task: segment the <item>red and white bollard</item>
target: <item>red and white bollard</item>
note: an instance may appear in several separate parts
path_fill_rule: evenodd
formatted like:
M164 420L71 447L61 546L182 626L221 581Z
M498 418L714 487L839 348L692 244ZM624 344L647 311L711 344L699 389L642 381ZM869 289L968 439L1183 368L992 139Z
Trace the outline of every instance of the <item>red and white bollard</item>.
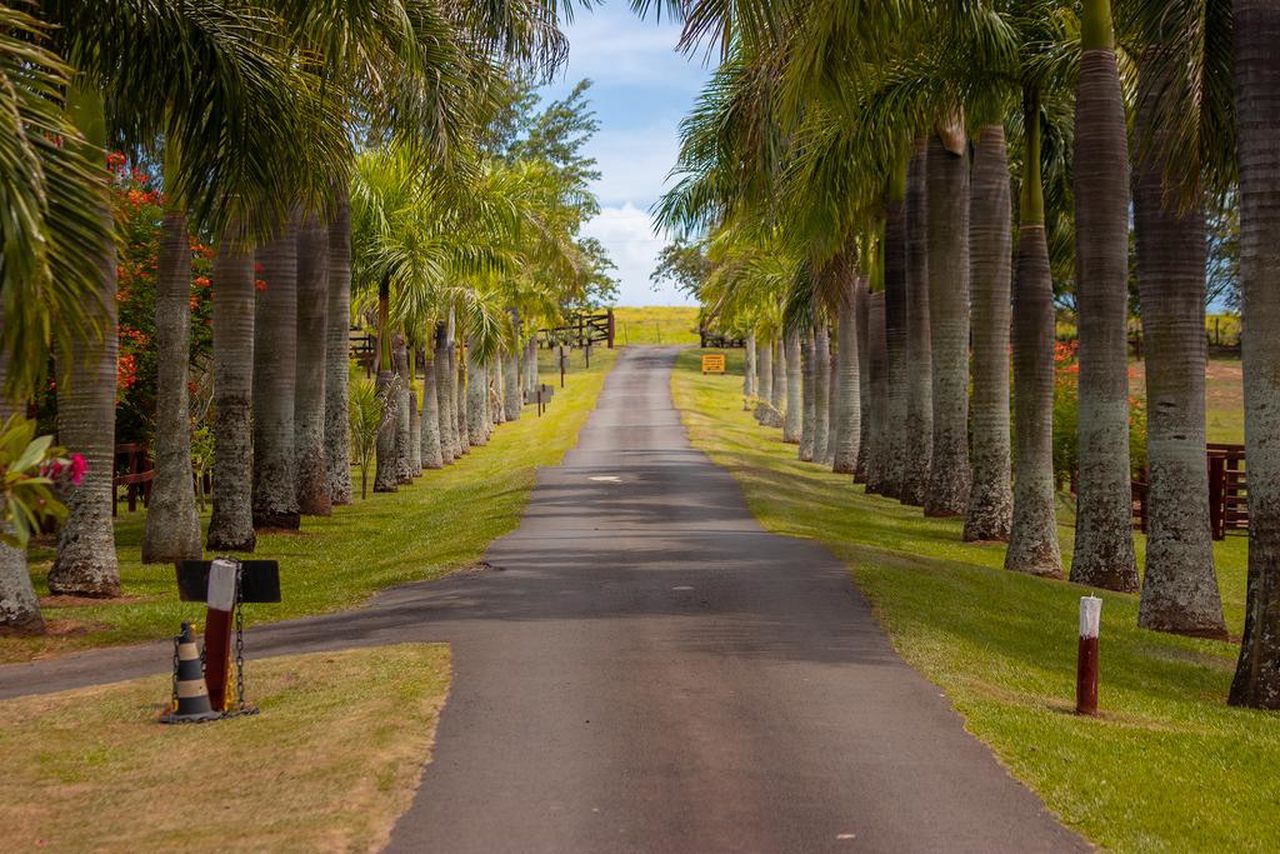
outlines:
M1098 708L1099 654L1098 641L1100 630L1101 599L1091 595L1081 598L1079 614L1079 637L1077 671L1076 714L1096 716Z
M218 558L213 561L210 568L207 595L207 619L205 637L205 678L213 709L220 713L226 710L226 691L231 651L231 636L238 592L237 587L239 562L224 558Z

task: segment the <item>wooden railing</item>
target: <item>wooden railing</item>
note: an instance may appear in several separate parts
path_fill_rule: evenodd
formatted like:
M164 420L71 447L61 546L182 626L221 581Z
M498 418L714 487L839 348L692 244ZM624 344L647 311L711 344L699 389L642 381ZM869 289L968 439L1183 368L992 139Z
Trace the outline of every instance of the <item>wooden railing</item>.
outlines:
M1247 480L1245 466L1245 448L1241 445L1217 443L1208 443L1206 450L1206 463L1209 481L1209 503L1211 532L1215 541L1224 539L1229 531L1248 531ZM1149 475L1145 469L1142 476L1131 483L1134 524L1135 528L1145 533L1148 526L1148 511Z

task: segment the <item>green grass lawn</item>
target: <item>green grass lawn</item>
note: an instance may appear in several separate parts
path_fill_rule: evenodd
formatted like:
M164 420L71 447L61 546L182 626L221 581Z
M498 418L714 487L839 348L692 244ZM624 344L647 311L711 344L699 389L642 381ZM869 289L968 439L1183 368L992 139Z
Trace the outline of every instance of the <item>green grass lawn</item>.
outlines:
M385 846L396 818L408 808L433 742L437 720L449 687L450 655L446 645L405 644L253 661L250 677L252 697L262 714L195 726L162 726L154 722L170 692L169 676L156 676L48 695L0 701L0 827L4 828L6 850L98 851L376 851Z
M693 443L730 471L743 488L752 511L769 531L823 542L847 564L903 657L947 692L973 732L1068 825L1105 848L1127 851L1279 850L1280 839L1280 715L1228 708L1224 702L1238 650L1234 644L1177 637L1137 629L1137 596L1103 592L1101 717L1093 719L1072 715L1078 602L1086 588L1004 572L1001 546L963 544L960 520L936 520L853 486L849 479L796 460L795 448L781 443L780 431L759 427L741 405L741 353L731 352L729 376L702 376L698 368L699 350L682 352L672 389ZM1235 536L1216 546L1220 583L1231 633L1239 635L1243 619L1246 540ZM1061 528L1064 549L1070 551L1071 528Z
M283 603L247 607L248 623L304 616L358 606L377 590L401 583L438 577L474 563L492 540L516 528L533 486L537 466L555 465L572 445L594 404L615 354L600 347L593 355L591 370L584 370L580 353L572 357L565 389L557 391L543 418L529 405L520 421L498 427L493 440L445 469L428 472L395 494L373 494L324 518L305 518L300 534L260 536L256 556L280 560ZM71 650L172 636L183 620L203 620L202 606L178 601L173 565L142 565L139 560L145 513L126 514L123 505L116 532L124 601L46 601L45 614L54 631L43 637L0 637L0 661L17 661ZM53 550L33 551L33 574L39 594L47 595L46 575ZM550 351L542 352L544 383L558 384Z
M665 307L622 307L614 309L616 326L616 342L622 345L633 344L696 345L700 343L698 332L698 306L669 306Z

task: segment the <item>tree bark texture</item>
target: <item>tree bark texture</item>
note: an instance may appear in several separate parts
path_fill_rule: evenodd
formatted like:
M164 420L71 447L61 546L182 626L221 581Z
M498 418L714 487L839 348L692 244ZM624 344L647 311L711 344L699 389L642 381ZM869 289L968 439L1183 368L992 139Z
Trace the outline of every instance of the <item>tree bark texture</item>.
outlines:
M769 426L771 422L770 411L771 401L773 394L773 345L769 342L764 342L760 347L758 353L758 393L759 399L756 406L755 417L762 425Z
M788 369L786 348L783 340L773 342L772 381L770 425L776 428L785 428L785 408L788 397Z
M420 445L420 441L415 441L412 432L412 400L410 388L407 341L403 333L397 332L393 337L393 353L396 381L395 477L398 485L409 485L420 471L414 471L412 464L412 446Z
M886 206L884 315L885 338L885 383L884 418L886 426L882 439L884 446L881 453L882 469L879 482L879 494L893 498L901 498L906 466L906 433L902 426L906 424L909 396L906 350L907 340L907 254L906 198L891 202Z
M903 504L923 507L927 491L932 450L933 418L932 385L932 351L929 312L927 193L926 181L927 169L926 142L918 143L908 168L906 212L907 256L907 332L905 348L907 395L907 408L904 423L904 461L900 497Z
M328 228L329 269L325 369L325 416L324 447L329 497L332 506L351 504L353 494L350 458L349 407L351 253L351 231L348 187L342 186L336 191L335 209Z
M1180 212L1175 198L1166 201L1164 189L1165 159L1158 152L1169 142L1155 125L1155 101L1162 89L1153 71L1140 77L1134 185L1134 219L1137 247L1137 274L1144 336L1148 414L1148 444L1147 544L1138 620L1140 627L1167 632L1226 639L1227 633L1215 571L1209 509L1209 484L1205 456L1205 376L1208 355L1205 331L1205 220L1200 206Z
M1246 333L1244 338L1245 408L1249 487L1250 535L1247 603L1242 649L1229 697L1233 705L1280 709L1280 334L1280 226L1280 160L1276 155L1276 141L1280 136L1280 41L1280 4L1273 0L1235 0L1235 98L1239 117L1241 268Z
M828 450L830 442L830 427L831 363L829 332L825 321L819 321L813 328L814 348L813 364L814 370L814 440L813 461L819 464L828 465Z
M117 258L114 244L104 244L96 260L100 269L99 292L86 295L86 308L105 332L101 337L91 334L74 342L75 361L58 364L58 442L72 453L81 453L89 466L80 486L69 489L66 501L69 513L60 535L56 557L46 580L52 593L104 598L118 596L120 589L113 520L113 488L115 433L115 396L117 381ZM98 213L108 229L112 227L112 215L105 199Z
M292 218L283 233L260 248L258 253L267 289L258 296L255 324L253 395L254 407L254 457L253 512L255 529L297 530L300 525L300 513L297 497L297 470L294 450L295 432L295 397L297 342L297 220Z
M885 324L885 293L881 291L869 295L867 302L867 318L866 331L868 346L870 393L868 397L868 409L863 412L863 418L871 423L867 434L870 446L866 454L866 493L884 495L887 489L888 451L888 434L891 426L887 423L888 407L888 369Z
M754 331L747 333L745 341L743 393L744 399L744 411L750 411L751 403L756 394L756 339Z
M1129 446L1129 394L1127 370L1128 260L1128 152L1125 111L1113 48L1085 50L1081 62L1076 102L1074 176L1076 222L1077 299L1079 326L1078 497L1075 544L1070 579L1077 583L1119 591L1137 591L1138 579L1132 532L1131 478Z
M467 369L468 381L466 405L466 416L470 443L475 446L487 445L488 437L485 423L488 404L488 386L485 367L475 355L474 347L467 346Z
M858 352L859 380L859 397L857 403L860 412L858 448L854 478L855 483L866 483L870 461L869 456L873 449L872 431L874 426L871 407L871 397L873 390L871 371L869 319L870 306L869 281L865 275L858 274L856 278L855 304L856 344Z
M232 235L222 238L214 264L213 338L214 380L213 417L214 449L212 480L213 502L207 544L210 551L253 551L256 544L252 507L253 461L252 408L254 360L255 291L254 260L252 252Z
M811 462L814 458L815 408L816 394L815 349L811 330L807 330L803 333L801 347L802 417L799 453L799 460Z
M784 423L784 442L791 444L800 444L803 421L803 398L800 332L792 328L785 334L786 386L786 415Z
M838 307L837 330L837 383L835 427L832 440L833 448L833 472L853 475L859 453L861 434L860 374L856 314L857 274L850 268L842 270L846 285Z
M440 417L438 393L438 378L436 368L435 349L423 350L424 371L422 408L420 416L420 453L421 463L424 470L441 469L445 464L440 433Z
M148 504L141 553L142 563L165 563L202 557L200 521L196 509L191 450L191 428L189 388L190 340L190 314L192 255L187 217L181 210L167 210L162 223L156 277L155 307L157 363L157 388L152 491Z
M326 516L331 513L329 473L325 447L326 433L326 361L329 329L328 318L330 253L328 225L315 214L306 214L298 233L297 251L298 279L296 379L295 406L295 451L299 510L304 515Z
M971 480L968 433L970 270L969 247L970 201L969 192L970 174L967 156L952 154L936 135L929 140L927 158L929 301L932 368L933 434L929 482L924 504L925 515L937 517L960 516L967 510Z
M1011 533L1012 513L1010 407L1011 245L1012 203L1006 139L1002 125L984 126L975 145L972 173L970 237L971 253L973 380L972 445L972 482L963 535L965 541L1006 541Z

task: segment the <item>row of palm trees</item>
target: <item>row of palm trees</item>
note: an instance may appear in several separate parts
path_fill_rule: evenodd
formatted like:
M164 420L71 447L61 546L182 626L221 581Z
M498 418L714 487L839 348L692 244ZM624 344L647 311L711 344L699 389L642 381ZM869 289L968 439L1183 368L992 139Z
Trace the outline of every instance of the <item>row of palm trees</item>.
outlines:
M88 475L67 497L69 512L47 582L52 593L109 598L120 590L112 521L116 366L116 256L105 163L108 147L156 164L163 177L165 210L156 278L156 346L160 354L154 444L155 474L142 551L144 562L199 557L203 547L191 472L189 369L191 233L206 235L217 248L214 275L214 506L207 546L217 550L252 550L257 529L296 529L301 515L321 515L352 498L348 445L348 338L353 300L373 299L380 339L379 377L394 376L397 423L411 419L409 346L450 367L430 374L485 403L486 372L504 350L513 366L526 338L519 312L536 318L576 284L565 274L555 295L547 293L548 271L580 273L581 248L573 241L584 214L585 180L548 163L510 162L484 147L484 127L504 107L512 75L548 72L566 55L557 2L528 0L460 4L434 0L49 0L30 6L0 5L0 66L6 123L0 131L0 178L5 188L3 296L4 407L12 411L37 388L52 352L57 370L59 440L88 459ZM43 624L20 548L0 553L0 625L38 631ZM461 442L450 432L452 454L465 452L468 432L460 417ZM459 335L469 342L465 362L455 367Z
M725 59L684 124L676 186L657 205L662 224L705 239L712 267L701 296L723 322L748 334L748 391L763 422L784 426L784 440L800 443L800 454L859 477L870 491L922 507L927 516L963 516L965 540L1007 541L1006 569L1060 578L1052 449L1055 287L1074 295L1079 325L1078 499L1071 581L1112 590L1141 591L1140 624L1148 629L1226 638L1209 528L1204 415L1205 209L1240 202L1251 533L1247 621L1231 703L1280 709L1280 421L1275 418L1280 351L1267 331L1280 308L1274 284L1280 242L1279 89L1280 4L1271 0L1100 0L853 4L829 0L692 0L683 4L686 48L714 40ZM1132 533L1127 337L1131 210L1148 366L1150 505L1145 575L1140 586Z

